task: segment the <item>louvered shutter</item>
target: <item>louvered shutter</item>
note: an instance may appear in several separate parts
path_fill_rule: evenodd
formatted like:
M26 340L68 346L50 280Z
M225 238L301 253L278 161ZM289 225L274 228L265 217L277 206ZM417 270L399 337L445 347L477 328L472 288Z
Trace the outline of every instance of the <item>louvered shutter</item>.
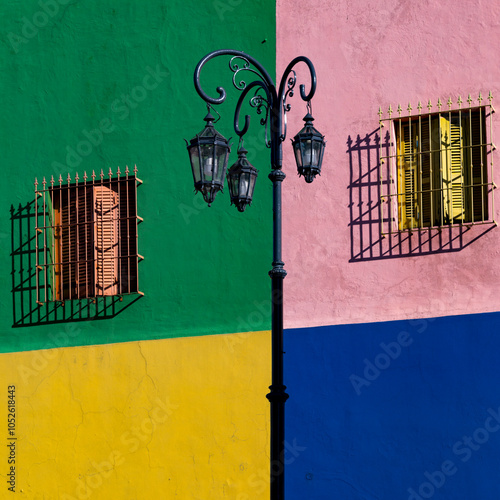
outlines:
M81 196L76 189L64 189L59 192L60 198L58 202L60 206L60 234L59 245L60 267L59 280L57 294L59 300L74 299L81 298L80 291L79 237L79 229L83 213L79 211L80 203L83 201Z
M118 292L118 268L119 206L118 193L105 186L98 186L94 188L94 221L96 288L96 295L116 295Z
M440 117L441 137L441 153L443 188L443 210L445 223L458 222L463 222L465 218L464 181L462 163L462 129L461 124L450 122L446 117Z
M399 154L400 168L399 167L400 177L401 194L400 201L400 225L402 229L418 228L417 212L418 214L417 185L418 179L417 172L416 149L416 129L415 125L409 123L402 126L402 136L400 139L400 150Z
M462 137L462 129L461 124L450 123L451 149L450 153L451 161L450 160L451 176L452 216L453 221L458 221L463 222L465 217L464 182L462 155L463 150Z
M54 223L53 240L53 250L54 260L52 280L53 294L55 300L79 299L92 296L94 292L93 277L93 235L91 230L92 222L92 205L93 201L92 188L81 187L77 188L55 190L53 194L52 209Z
M97 184L84 182L83 184L51 186L46 211L44 246L46 250L46 270L41 284L45 289L45 300L60 301L135 293L140 293L138 289L138 275L137 226L138 220L136 202L136 176L122 179L112 180ZM37 263L37 272L44 268ZM40 288L37 280L37 295Z
M93 216L93 191L92 187L86 186L79 186L77 189L77 211L76 215L77 225L75 229L76 237L74 243L76 246L75 252L77 256L77 263L75 267L76 273L75 279L79 299L93 296L94 286L93 265L94 267L93 242L93 226L92 222Z
M76 247L74 244L75 233L72 227L76 212L76 200L69 189L62 192L64 198L62 202L61 217L61 289L60 293L63 299L71 299L76 293L73 280L74 274L74 264L76 261Z
M54 191L51 187L49 191L50 195L46 197L47 209L48 225L46 228L48 271L48 280L49 290L47 300L56 300L56 292L57 280L56 275L57 269L56 265L57 261L56 248L55 242L59 235L59 224L56 209L53 202L54 196Z

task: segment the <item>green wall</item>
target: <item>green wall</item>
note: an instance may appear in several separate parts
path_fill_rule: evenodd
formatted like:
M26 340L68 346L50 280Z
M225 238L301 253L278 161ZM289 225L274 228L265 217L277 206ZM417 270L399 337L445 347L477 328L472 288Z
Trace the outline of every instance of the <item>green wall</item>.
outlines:
M3 265L0 272L0 349L5 352L77 345L270 329L269 297L272 238L271 182L267 179L269 160L256 114L245 143L251 161L260 171L253 205L242 215L229 205L227 189L208 209L199 194L195 197L184 139L190 139L205 126L202 118L207 110L193 87L194 65L209 51L227 47L250 53L275 75L275 2L230 0L207 2L109 0L94 2L56 0L24 1L10 0L0 4L2 23L0 54L2 77L1 146L4 176L0 198L0 248ZM47 318L33 304L33 273L34 253L29 244L35 232L25 208L34 198L34 179L79 173L129 167L136 165L143 184L139 189L138 210L144 221L139 227L139 251L145 258L139 266L140 288L145 297L134 302L128 298L108 309L102 321L60 321L69 309ZM218 108L222 118L215 128L234 141L230 164L235 161L237 144L232 126L234 107L239 93L233 89L226 60L208 64L202 77L207 92L221 84L228 90L228 101Z

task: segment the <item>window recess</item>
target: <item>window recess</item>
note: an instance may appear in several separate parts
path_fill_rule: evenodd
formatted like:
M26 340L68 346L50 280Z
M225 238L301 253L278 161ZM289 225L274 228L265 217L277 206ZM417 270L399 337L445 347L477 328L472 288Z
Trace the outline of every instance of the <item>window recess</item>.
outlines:
M56 183L52 175L48 183L44 177L41 186L35 178L36 248L36 300L38 304L70 300L89 299L108 296L121 296L125 294L143 294L139 290L138 264L142 257L138 252L138 223L142 221L137 212L137 188L142 182L137 176L137 167L131 173L127 167L123 176L118 168L115 177L110 169L106 179L102 170L99 177L93 172L90 179L84 173L83 180L76 175L73 182L69 174L64 182L61 175Z
M392 107L388 109L388 117L384 118L380 108L380 190L383 213L382 234L436 227L492 223L494 210L492 191L496 187L493 181L493 164L492 151L496 148L492 142L492 115L494 111L491 92L485 104L480 94L476 105L469 95L467 100L468 106L462 107L463 101L459 96L456 110L450 97L447 103L449 110L444 110L440 99L437 104L437 111L433 112L433 107L430 101L427 106L428 112L423 113L422 104L418 104L417 113L413 115L411 105L407 107L408 114L403 117L401 105L397 109L398 116L394 119Z

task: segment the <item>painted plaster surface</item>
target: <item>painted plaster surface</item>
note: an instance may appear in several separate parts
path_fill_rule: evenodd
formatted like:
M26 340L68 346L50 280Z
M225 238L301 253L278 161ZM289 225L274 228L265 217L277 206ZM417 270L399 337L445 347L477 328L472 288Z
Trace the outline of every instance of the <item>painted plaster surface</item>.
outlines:
M497 21L500 14L498 3L474 1L412 2L310 1L278 0L277 5L277 73L283 70L293 57L301 53L311 58L317 70L318 85L312 108L316 126L326 137L327 143L322 175L309 186L294 175L294 163L291 148L284 148L284 165L288 176L283 185L284 201L284 260L288 275L285 282L285 322L287 327L352 323L494 311L498 309L500 268L498 264L500 233L493 225L479 226L467 231L456 228L451 232L417 234L391 239L381 238L378 190L378 110L401 104L405 111L410 102L415 112L419 101L425 107L430 99L436 112L438 97L445 103L450 96L455 104L460 94L465 102L469 92L476 103L480 91L485 99L491 89L495 99L499 97L500 68L497 49L500 33ZM305 108L297 97L289 114L288 130L293 134L300 129ZM493 115L493 142L500 127L498 113ZM495 191L495 219L499 200ZM493 152L494 167L499 153Z
M203 500L224 498L246 500L268 496L269 403L264 396L270 381L269 332L238 334L128 343L87 347L63 348L1 355L0 380L7 404L7 387L15 388L15 424L9 437L13 452L3 442L0 498L10 498L7 481L8 459L13 459L15 494L22 498L63 500L134 499L174 498Z
M271 266L271 184L263 174L256 187L253 208L240 215L229 203L228 192L219 195L210 210L200 196L193 196L193 181L184 139L190 139L203 129L206 107L193 88L193 72L198 61L210 51L229 46L250 52L273 72L275 65L275 5L268 2L205 2L110 0L95 3L32 0L2 2L0 6L1 27L0 64L5 75L0 84L4 110L0 118L0 147L4 164L0 195L0 284L0 350L4 352L135 340L270 329L270 314L261 310L269 306L270 282L267 273ZM85 321L88 301L53 308L36 304L35 254L33 209L35 181L63 178L96 174L120 167L123 175L127 164L131 170L136 164L143 183L138 190L138 214L145 220L139 227L138 252L145 257L139 266L139 287L145 296L132 305L127 297L114 308L98 300L96 318L104 321ZM201 81L209 93L221 84L228 89L228 102L219 109L222 116L216 127L227 137L234 136L232 122L238 91L233 91L227 59L207 66ZM251 162L268 164L268 150L263 146L253 151ZM247 147L256 142L260 131L255 118L248 135ZM66 334L67 344L55 343L50 336ZM65 327L78 321L78 335ZM262 19L253 23L257 11ZM236 161L234 147L230 162Z
M285 379L290 397L287 402L286 439L297 444L295 459L287 467L286 478L287 498L323 500L398 499L410 500L435 499L470 499L497 500L500 496L498 473L500 466L500 396L497 354L500 347L498 332L499 313L484 314L287 330L285 337Z
M0 2L0 58L3 107L0 122L3 175L0 194L0 379L5 397L4 411L14 416L11 440L3 442L0 499L13 494L34 500L131 499L179 498L204 500L225 498L247 500L269 495L269 404L265 397L270 383L270 282L267 273L271 265L271 184L263 175L255 189L254 205L243 216L230 206L227 192L219 195L210 210L194 189L185 142L203 129L206 108L193 87L194 65L210 51L230 46L251 53L273 73L275 65L275 4L267 2L152 0L108 0L97 2L50 0ZM145 297L107 298L40 305L35 302L34 181L82 178L136 166L143 184L138 188L139 252L144 258L139 267L139 287ZM203 87L212 93L221 84L229 90L217 127L227 138L233 136L233 112L239 93L231 93L232 84L227 59L208 66L202 77ZM249 159L258 165L268 163L268 154L253 120L246 145L258 144ZM10 429L5 412L4 432Z

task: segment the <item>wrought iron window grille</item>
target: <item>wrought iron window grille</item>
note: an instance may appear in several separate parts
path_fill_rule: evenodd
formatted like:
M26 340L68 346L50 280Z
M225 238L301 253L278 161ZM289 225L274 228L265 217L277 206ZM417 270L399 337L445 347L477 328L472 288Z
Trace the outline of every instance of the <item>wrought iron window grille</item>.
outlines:
M114 296L120 297L126 294L143 294L139 289L138 264L143 258L138 252L138 225L143 219L137 215L137 186L143 183L137 176L137 166L131 173L127 166L123 176L118 168L114 177L111 168L106 178L103 171L98 176L93 171L90 180L85 172L82 180L76 173L73 182L69 174L64 182L61 174L57 182L51 177L50 182L43 178L41 185L35 178L35 218L36 302L40 305L50 302L87 299L94 301L99 297Z
M441 99L437 100L437 112L429 100L425 110L419 101L416 114L412 114L413 109L410 103L405 116L400 104L395 112L389 105L386 118L379 107L380 143L380 198L382 210L381 225L382 236L400 232L459 225L468 227L478 224L496 224L493 217L494 211L492 191L497 187L493 180L493 152L495 148L492 138L492 116L495 110L492 105L492 95L490 91L486 104L480 93L476 104L469 95L465 107L462 98L458 98L456 108L450 97L446 104L449 109L444 109Z

